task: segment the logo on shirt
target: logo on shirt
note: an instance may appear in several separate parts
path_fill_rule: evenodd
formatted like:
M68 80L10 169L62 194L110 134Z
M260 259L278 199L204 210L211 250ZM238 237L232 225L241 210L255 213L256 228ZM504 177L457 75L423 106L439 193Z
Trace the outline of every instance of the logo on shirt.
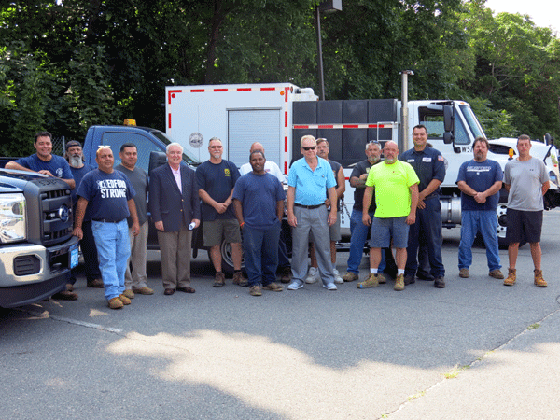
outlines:
M110 180L101 180L97 181L97 187L101 194L101 198L126 198L126 192L127 188L124 180L108 179Z
M230 172L229 168L225 168L224 171L225 176L229 176L231 175Z
M56 171L56 176L58 177L62 177L63 175L63 168L57 168Z

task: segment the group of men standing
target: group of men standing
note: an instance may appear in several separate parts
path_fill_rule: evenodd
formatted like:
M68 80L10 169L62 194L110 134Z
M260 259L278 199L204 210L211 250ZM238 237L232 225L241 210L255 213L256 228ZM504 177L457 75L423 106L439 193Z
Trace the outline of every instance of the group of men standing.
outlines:
M96 152L97 170L84 163L81 145L73 140L66 144L65 159L52 154L51 135L45 131L35 136L36 154L7 164L8 169L27 170L64 179L72 190L75 204L75 235L80 239L88 287L104 287L109 308L118 309L130 303L136 294L152 295L154 290L147 286L146 264L149 209L157 231L161 250L162 280L165 296L178 292L195 293L190 284L190 258L192 231L204 218L203 238L216 272L214 287L225 286L220 247L222 240L230 244L234 269L233 284L248 286L250 295L261 296L262 289L281 292L284 288L275 281L277 268L282 267L282 282L290 282L287 290L296 290L320 278L325 289L337 290L335 283L355 281L367 233L371 230L370 273L364 281L357 283L358 288L369 288L387 282L384 274L385 258L395 247L397 272L394 290L401 290L415 282L415 277L432 280L437 288L445 287L442 257L440 186L445 176L444 160L440 152L429 145L426 126L413 127L413 147L399 155L398 145L392 141L386 142L383 149L385 160L381 161L381 145L376 140L368 143L365 150L367 160L357 163L349 182L355 189L355 202L351 220L351 242L347 273L341 278L336 269L336 241L340 240L340 200L344 191L344 176L340 164L329 160L329 141L308 135L301 138L301 158L292 164L287 180L287 195L282 185L286 180L276 164L266 160L263 146L256 142L251 146L249 160L239 171L233 162L222 159L223 148L220 138L211 138L208 147L210 158L194 171L182 161L183 148L175 142L166 147L167 163L153 170L151 176L137 166L137 147L131 143L124 143L119 150L120 163L115 169L112 149L101 145ZM483 236L490 277L503 279L498 251L496 210L502 182L509 193L508 206L509 273L503 284L511 287L516 281L516 260L520 243L529 241L534 265L534 283L546 288L540 265L541 252L539 244L543 210L543 196L550 186L544 163L530 156L531 139L523 134L518 140L519 157L507 163L503 175L499 163L487 159L488 141L480 136L473 144L474 159L461 165L456 182L461 191L462 223L458 259L459 277L468 278L472 260L471 247L478 232ZM292 227L292 251L291 272L285 244L280 236L285 198L288 224ZM77 300L73 287L76 279L73 272L70 281L58 299ZM313 245L311 270L307 258L310 241ZM247 278L240 272L244 249ZM420 267L429 266L429 273L420 275Z

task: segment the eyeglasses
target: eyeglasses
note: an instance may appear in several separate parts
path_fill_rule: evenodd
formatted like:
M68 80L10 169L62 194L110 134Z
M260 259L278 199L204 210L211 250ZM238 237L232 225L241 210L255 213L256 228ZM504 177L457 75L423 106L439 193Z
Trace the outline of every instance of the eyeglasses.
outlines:
M309 147L303 147L302 145L302 149L306 151L313 150L317 149L316 148L315 146Z

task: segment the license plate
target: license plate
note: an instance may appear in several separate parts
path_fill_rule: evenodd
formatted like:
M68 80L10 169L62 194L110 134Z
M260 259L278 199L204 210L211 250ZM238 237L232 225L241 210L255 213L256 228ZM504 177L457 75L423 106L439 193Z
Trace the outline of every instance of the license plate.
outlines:
M70 267L71 269L75 268L78 264L78 248L77 246L71 249L70 262Z

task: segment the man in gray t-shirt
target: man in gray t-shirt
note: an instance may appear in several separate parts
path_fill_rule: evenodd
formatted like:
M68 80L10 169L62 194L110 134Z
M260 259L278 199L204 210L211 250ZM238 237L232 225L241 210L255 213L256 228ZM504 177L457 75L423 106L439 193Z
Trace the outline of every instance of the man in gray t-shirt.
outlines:
M148 232L147 199L148 177L145 170L137 166L137 147L132 143L125 143L120 147L119 154L121 163L114 168L128 177L136 193L133 199L136 207L140 228L139 234L135 237L132 233L132 222L131 218L128 219L129 229L129 235L131 243L131 255L127 265L125 276L125 289L123 294L130 299L134 298L134 294L150 295L154 293L153 289L147 287L147 242ZM129 268L132 262L133 271Z
M520 243L525 240L530 243L531 253L534 265L534 284L539 287L546 287L547 283L543 278L541 268L541 255L540 240L543 212L543 196L549 188L549 177L543 162L530 156L531 141L529 136L521 135L518 139L517 146L520 157L507 163L504 172L504 186L509 193L507 216L507 239L509 243L508 253L509 257L509 275L504 281L504 285L511 286L516 282L516 271L515 267Z

